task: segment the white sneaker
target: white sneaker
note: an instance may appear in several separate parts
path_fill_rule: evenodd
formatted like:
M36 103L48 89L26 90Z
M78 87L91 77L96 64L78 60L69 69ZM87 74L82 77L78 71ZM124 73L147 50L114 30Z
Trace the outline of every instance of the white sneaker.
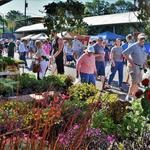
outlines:
M131 96L127 95L125 99L125 101L131 101L135 99Z

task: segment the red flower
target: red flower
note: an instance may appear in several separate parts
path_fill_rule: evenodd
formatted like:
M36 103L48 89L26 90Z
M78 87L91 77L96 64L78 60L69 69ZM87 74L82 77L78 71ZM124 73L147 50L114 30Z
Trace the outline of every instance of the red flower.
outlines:
M146 94L146 100L150 101L150 90L147 90L145 94Z
M135 94L136 98L140 98L144 93L143 91L139 89Z
M149 79L145 78L146 79L142 80L142 85L147 86L149 85Z

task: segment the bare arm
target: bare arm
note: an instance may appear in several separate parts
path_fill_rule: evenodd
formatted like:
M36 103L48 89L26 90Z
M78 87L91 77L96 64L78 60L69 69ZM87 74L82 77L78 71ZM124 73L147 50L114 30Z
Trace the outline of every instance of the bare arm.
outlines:
M133 60L128 56L130 55L124 54L123 53L124 58L129 62L132 67L136 64L133 63Z
M62 39L59 39L58 42L58 50L54 55L55 59L63 50L63 48L64 44Z

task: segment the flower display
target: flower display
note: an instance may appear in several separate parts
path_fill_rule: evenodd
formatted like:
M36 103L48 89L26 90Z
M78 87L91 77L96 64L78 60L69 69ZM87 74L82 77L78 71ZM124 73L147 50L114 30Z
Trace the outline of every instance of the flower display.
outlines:
M141 82L143 86L147 87L149 84L149 79L145 78L145 79L141 81L143 82Z

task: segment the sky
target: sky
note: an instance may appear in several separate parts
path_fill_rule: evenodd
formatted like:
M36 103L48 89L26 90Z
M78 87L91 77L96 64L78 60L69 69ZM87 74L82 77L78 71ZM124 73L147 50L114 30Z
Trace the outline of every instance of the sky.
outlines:
M43 6L48 4L49 3L53 1L55 1L55 2L59 0L26 0L28 4L27 12L27 16L28 15L36 17L41 17L45 15L45 13L42 14L40 11L44 11L44 10ZM0 15L4 14L5 15L11 10L17 10L23 13L24 13L24 4L25 0L12 0L12 1L4 5L0 6ZM93 0L91 0L80 0L80 2L89 2ZM105 0L111 3L115 2L117 0ZM61 0L64 1L66 0Z

